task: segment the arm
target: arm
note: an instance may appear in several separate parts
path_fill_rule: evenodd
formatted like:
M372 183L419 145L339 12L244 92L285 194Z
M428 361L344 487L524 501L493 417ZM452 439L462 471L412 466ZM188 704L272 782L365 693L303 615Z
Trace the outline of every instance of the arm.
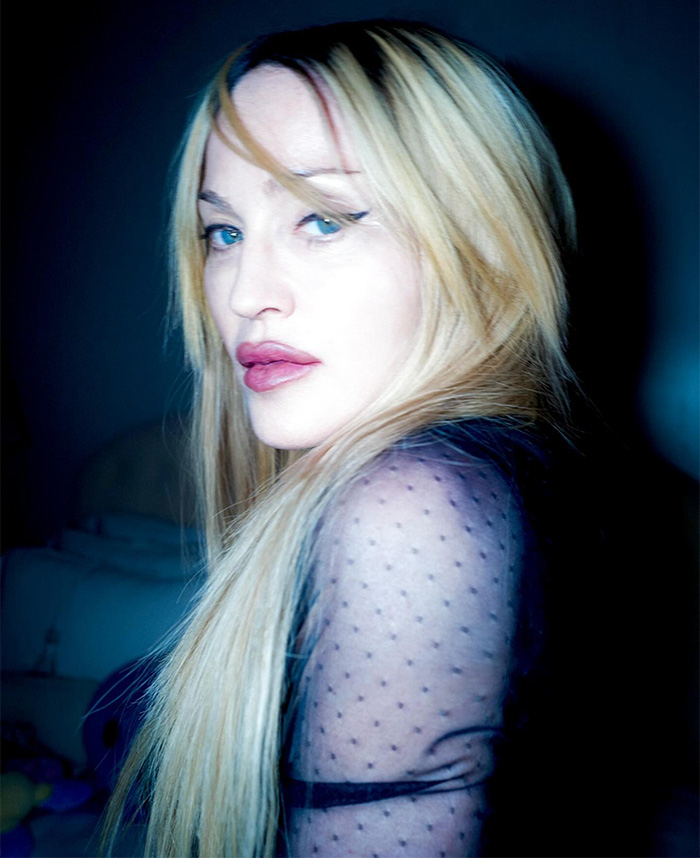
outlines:
M299 710L289 755L289 773L297 782L296 802L308 805L287 808L289 850L292 855L440 856L477 854L485 805L484 784L493 766L492 740L499 730L514 624L514 597L521 550L520 514L503 480L492 467L400 452L386 455L368 477L352 489L325 528L319 544L317 584L319 590L320 635L301 677Z

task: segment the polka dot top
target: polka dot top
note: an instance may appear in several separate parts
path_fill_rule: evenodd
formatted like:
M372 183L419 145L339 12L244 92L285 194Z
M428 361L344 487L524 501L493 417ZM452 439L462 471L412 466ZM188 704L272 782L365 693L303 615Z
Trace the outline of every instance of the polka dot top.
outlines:
M518 486L511 470L470 434L465 442L434 431L386 453L348 490L324 519L317 541L311 587L312 645L301 655L293 682L295 706L281 773L284 787L284 851L293 856L446 856L478 854L487 799L486 786L495 764L494 744L502 733L504 701L513 667L522 577L531 541Z

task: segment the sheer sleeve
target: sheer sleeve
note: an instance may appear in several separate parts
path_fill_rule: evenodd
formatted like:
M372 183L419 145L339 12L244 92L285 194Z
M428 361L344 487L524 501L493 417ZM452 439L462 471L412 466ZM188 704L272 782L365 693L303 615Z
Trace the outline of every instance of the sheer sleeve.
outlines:
M523 544L522 516L516 494L494 465L458 454L437 442L424 448L388 452L350 491L325 520L318 542L314 580L319 630L300 674L296 714L287 752L285 804L286 850L294 856L449 856L477 854L486 801L484 786L494 767L493 744L502 727L503 700L508 681Z

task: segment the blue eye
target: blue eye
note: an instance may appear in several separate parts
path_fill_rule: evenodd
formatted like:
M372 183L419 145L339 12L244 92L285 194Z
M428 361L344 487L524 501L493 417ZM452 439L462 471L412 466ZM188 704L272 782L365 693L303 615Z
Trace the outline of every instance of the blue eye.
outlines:
M314 237L323 237L332 235L340 231L343 227L341 224L329 218L320 217L315 212L303 218L299 223L298 228L309 227L303 231ZM348 215L354 220L358 220L365 216L369 212L365 211Z
M243 234L241 230L233 226L217 224L214 224L206 227L200 238L206 240L210 249L219 250L223 250L239 242L243 239Z
M339 231L341 229L341 225L327 218L319 218L317 222L318 227L320 232L324 235L329 235Z
M314 213L304 217L298 226L303 227L308 226L307 234L319 236L324 236L331 235L338 232L341 228L340 224L328 218L322 218Z

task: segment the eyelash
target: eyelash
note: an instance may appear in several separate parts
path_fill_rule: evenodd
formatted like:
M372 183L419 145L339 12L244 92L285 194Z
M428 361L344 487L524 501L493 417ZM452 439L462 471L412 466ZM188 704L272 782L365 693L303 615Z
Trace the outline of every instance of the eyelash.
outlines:
M224 251L238 243L244 238L243 230L228 224L211 224L205 228L199 238L207 242L207 249L216 252ZM329 218L323 218L315 213L311 213L300 220L295 228L299 229L310 223L318 222L328 225L334 225L339 228L329 233L314 236L308 236L310 242L325 242L343 229L343 225ZM227 234L233 238L230 244L226 246L215 246L211 237L219 231ZM368 211L347 214L349 218L356 222L367 215Z
M226 224L213 224L206 227L203 232L199 237L202 240L207 241L207 250L220 251L228 248L219 246L215 246L212 239L213 235L218 232L223 232L236 237L228 246L230 247L242 240L243 234L241 230Z

